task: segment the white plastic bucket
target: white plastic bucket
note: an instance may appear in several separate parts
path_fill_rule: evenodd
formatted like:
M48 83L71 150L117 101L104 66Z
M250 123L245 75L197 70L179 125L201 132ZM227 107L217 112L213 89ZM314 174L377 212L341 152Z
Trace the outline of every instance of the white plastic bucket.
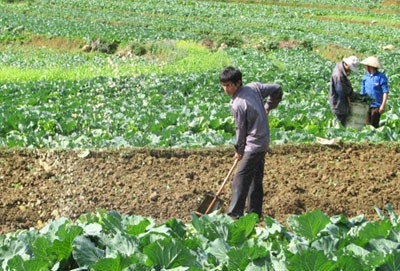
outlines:
M368 112L369 108L369 104L357 103L352 103L351 106L351 113L347 119L346 123L346 127L352 128L358 130L359 130L364 126L366 125L366 119Z

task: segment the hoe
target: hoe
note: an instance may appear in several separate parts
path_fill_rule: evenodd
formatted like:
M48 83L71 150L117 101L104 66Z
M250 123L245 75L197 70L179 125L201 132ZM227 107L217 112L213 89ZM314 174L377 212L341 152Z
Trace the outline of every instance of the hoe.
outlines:
M216 195L214 196L208 194L195 212L198 216L200 216L211 213L219 208L223 202L219 197L223 189L230 177L238 162L236 158L235 161L233 165L229 171Z

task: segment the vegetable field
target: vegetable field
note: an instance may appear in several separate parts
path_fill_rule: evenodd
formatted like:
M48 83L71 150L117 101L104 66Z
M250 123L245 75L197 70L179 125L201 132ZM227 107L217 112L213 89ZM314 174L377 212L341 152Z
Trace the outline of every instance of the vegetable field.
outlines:
M214 1L192 0L25 0L0 0L0 270L36 271L49 270L313 270L400 270L399 233L400 130L400 2L391 0L368 1L320 0L234 0ZM250 215L234 221L220 213L198 218L191 214L207 194L217 191L233 161L234 124L229 110L229 99L219 86L218 75L226 65L234 65L242 70L245 82L257 81L281 84L284 92L283 102L269 116L271 132L271 152L267 156L264 183L264 217L260 222ZM379 56L389 81L389 102L378 129L366 126L359 130L335 127L328 103L329 78L336 62L349 55L355 55L362 59L371 55ZM359 91L364 69L360 66L360 72L349 76L355 90ZM231 193L229 184L221 196L224 201L221 211L225 211ZM327 146L314 143L322 137L334 143Z
M276 82L282 84L285 94L283 104L271 115L272 141L277 144L314 142L317 136L357 142L397 141L399 133L399 106L397 97L400 83L399 56L399 5L379 1L366 4L356 1L349 6L347 0L334 5L328 1L320 1L313 5L308 2L288 1L227 2L209 1L149 1L53 1L1 2L0 57L1 107L0 146L13 147L90 148L138 146L169 147L196 147L226 145L232 142L234 131L227 100L218 83L218 74L224 66L231 64L243 69L245 82L255 81ZM374 54L380 57L389 80L391 93L388 109L381 120L386 124L377 131L367 127L360 131L337 129L332 126L332 116L327 103L328 81L335 62L352 53L361 58ZM359 91L362 72L351 77L355 89ZM90 53L81 52L84 46L92 48ZM393 50L384 50L388 45L395 45Z
M87 266L91 270L161 270L155 267L166 267L162 270L224 270L261 270L370 270L378 265L381 270L397 270L399 253L392 249L399 245L396 227L400 220L389 206L391 217L382 216L382 222L368 222L362 217L348 219L342 216L329 217L319 211L293 217L289 224L295 231L298 236L290 232L283 225L272 219L266 219L266 228L256 228L257 219L254 214L242 218L235 222L225 215L212 215L199 218L194 214L192 224L186 225L179 221L172 219L156 227L153 220L137 216L126 217L114 212L107 213L102 211L94 215L83 215L74 223L65 219L61 219L43 228L40 233L26 233L11 235L4 241L13 240L15 244L12 248L17 256L8 261L11 270L34 270L29 266L33 266L39 270L48 270L50 262L58 262L52 269L57 270L66 266L70 268L73 259L79 266ZM24 262L22 257L29 257L26 252L28 246L36 258ZM365 244L369 244L368 250L361 247ZM391 236L386 241L381 236Z
M203 149L191 150L145 149L103 150L86 152L61 150L12 150L0 152L2 173L0 211L0 230L5 234L0 236L0 259L3 269L10 270L81 270L238 270L398 270L399 222L397 217L400 206L398 195L400 152L397 146L351 145L329 147L312 145L290 146L276 146L267 157L264 187L265 198L263 208L265 217L260 223L249 217L234 222L222 215L193 219L192 215L206 194L217 191L233 162L232 149ZM224 203L220 212L226 212L230 196L230 184L220 196ZM393 209L386 210L391 201ZM376 213L375 207L382 211Z

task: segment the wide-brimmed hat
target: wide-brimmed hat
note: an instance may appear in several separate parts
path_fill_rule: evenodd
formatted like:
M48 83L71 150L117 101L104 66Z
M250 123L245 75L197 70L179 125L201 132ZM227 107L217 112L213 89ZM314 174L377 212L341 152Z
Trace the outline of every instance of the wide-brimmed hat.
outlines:
M383 68L383 67L379 60L376 56L371 56L367 58L360 62L361 64L372 67L377 68Z
M349 67L351 71L356 72L358 71L359 59L355 56L350 56L346 58L343 58L343 62L347 64Z

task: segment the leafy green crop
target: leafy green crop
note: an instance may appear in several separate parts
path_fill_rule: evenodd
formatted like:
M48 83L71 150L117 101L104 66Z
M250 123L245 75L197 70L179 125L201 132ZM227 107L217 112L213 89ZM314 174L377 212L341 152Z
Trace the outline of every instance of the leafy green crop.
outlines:
M245 83L253 81L274 82L282 85L284 93L283 101L269 116L272 144L314 142L316 137L335 138L343 141L362 142L398 141L400 132L400 103L397 97L400 84L400 68L397 47L393 50L382 50L389 42L395 45L399 42L398 6L385 6L380 1L371 4L367 1L338 1L326 0L300 1L179 1L169 0L157 1L76 1L57 0L49 2L40 0L15 4L0 2L0 101L0 146L82 148L141 146L170 147L200 147L232 144L235 134L234 126L229 110L229 98L224 95L218 83L218 75L223 66L234 65L242 69ZM328 103L329 81L335 62L348 54L354 54L362 58L373 54L380 57L389 80L389 101L381 120L383 126L377 129L366 126L359 131L335 127ZM99 39L125 45L133 44L148 45L150 54L125 58L97 52L85 53L74 50L66 52L59 48L35 47L29 43L38 38L49 41L59 38L67 40L88 41ZM350 76L355 92L359 92L362 72Z
M360 93L356 92L354 92L351 96L351 102L355 102L360 103L367 104L369 105L372 101L373 103L373 98L367 95L361 95Z
M168 63L164 69L172 73L145 73L138 75L119 77L103 77L73 81L47 81L12 83L4 83L0 88L0 96L3 103L0 107L0 145L7 146L81 148L136 146L181 147L199 147L231 144L235 133L232 119L229 109L229 98L222 92L218 82L218 71L179 73L175 74ZM256 81L281 83L284 91L284 97L278 108L270 113L271 140L274 144L312 142L317 137L338 138L345 141L362 142L399 141L400 121L399 102L395 97L399 81L394 73L389 74L391 94L388 107L381 120L386 124L378 129L366 127L359 131L334 127L332 114L327 103L328 84L333 63L324 59L316 54L303 49L287 50L283 49L264 54L256 50L230 48L224 52L234 60L232 64L242 69L245 82ZM306 69L293 69L293 62L299 67L309 67ZM355 82L354 87L356 92L359 87Z
M50 81L65 80L78 80L95 78L100 76L114 78L123 77L140 74L142 75L158 73L159 74L171 74L192 73L213 70L217 67L222 67L229 63L229 57L222 52L212 52L205 47L193 42L183 41L161 41L159 42L149 43L153 50L151 58L146 56L142 57L137 56L126 58L115 55L97 54L90 54L62 53L48 49L36 50L32 52L30 47L14 51L0 52L0 60L2 64L0 67L0 82Z
M380 221L370 222L360 216L349 219L343 215L329 217L318 210L289 218L287 228L270 217L265 218L262 227L258 222L258 217L254 214L245 216L236 221L225 215L216 213L199 217L193 214L191 223L185 224L175 218L156 226L153 219L140 216L125 216L118 213L101 210L94 214L89 213L81 216L74 222L64 218L51 222L39 231L33 229L13 232L0 236L0 270L23 270L27 271L50 270L103 270L116 271L139 270L303 270L398 270L400 266L400 242L399 233L400 220L389 204L386 209L390 217L385 216L381 210L376 209L381 217Z

